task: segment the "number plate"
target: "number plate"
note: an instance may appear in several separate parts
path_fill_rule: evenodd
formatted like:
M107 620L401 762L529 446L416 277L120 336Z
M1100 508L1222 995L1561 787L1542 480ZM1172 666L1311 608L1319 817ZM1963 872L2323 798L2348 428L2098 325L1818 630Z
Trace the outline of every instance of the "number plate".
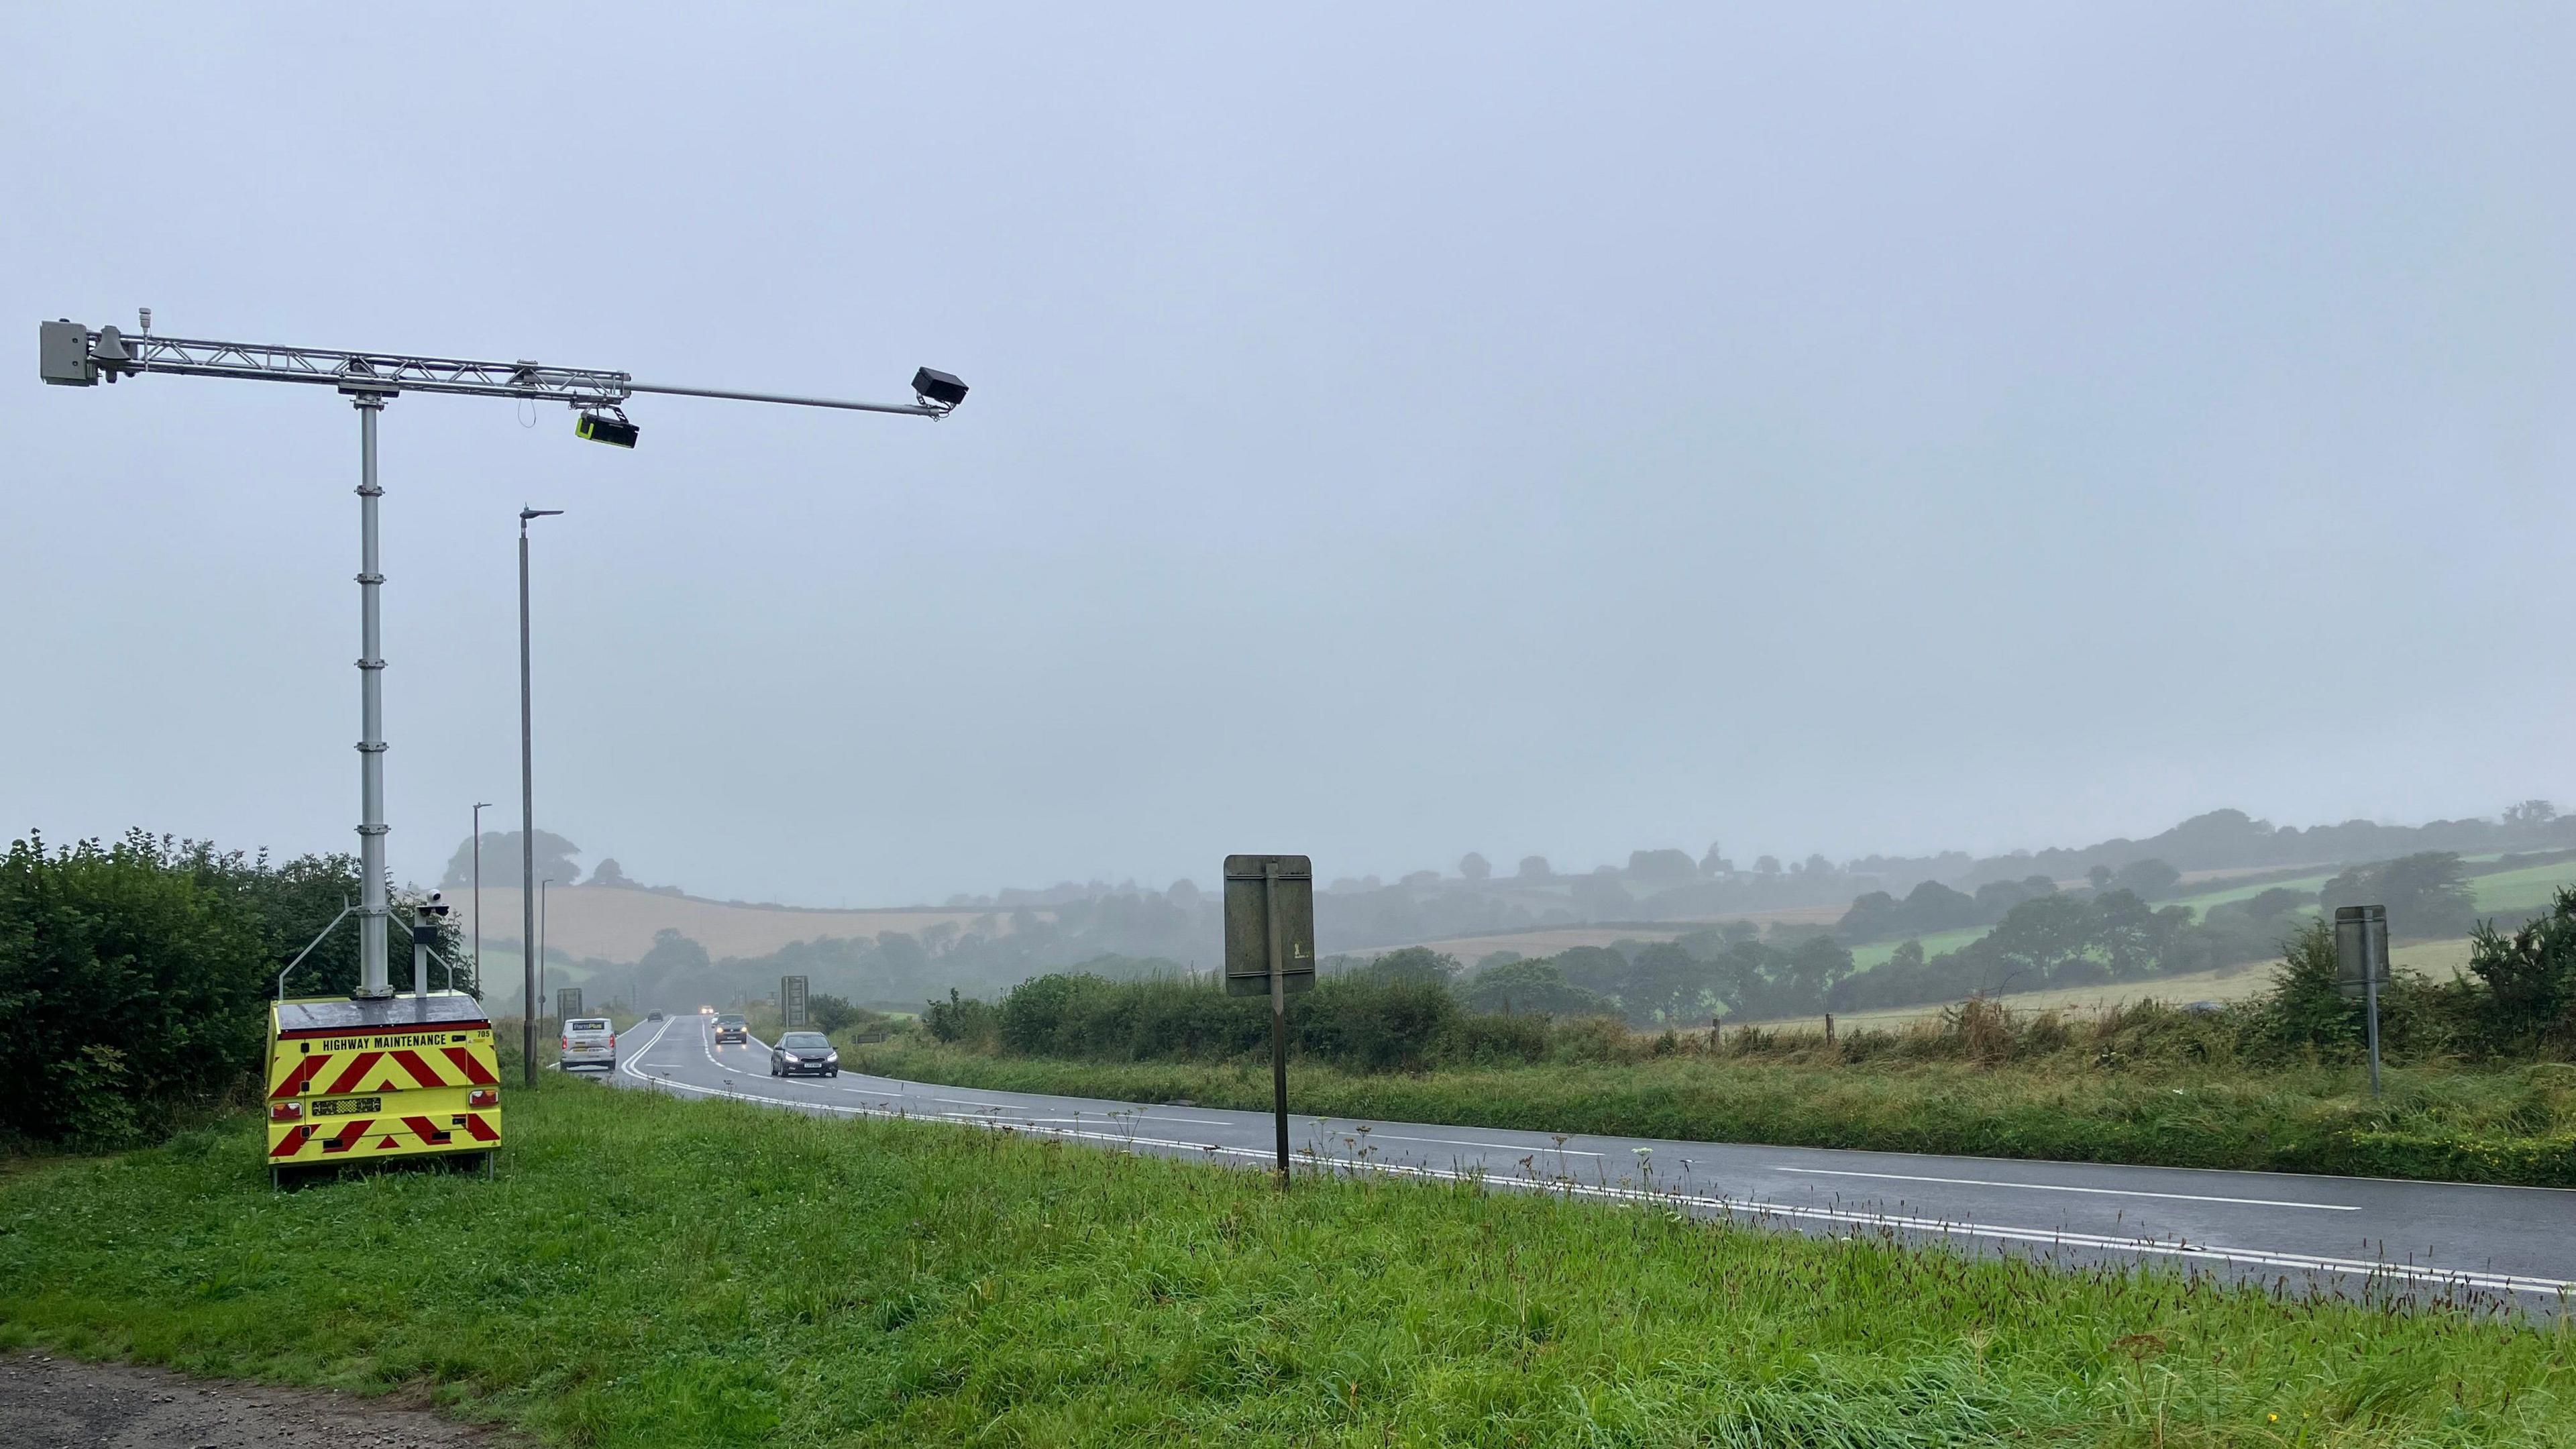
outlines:
M382 1111L382 1097L363 1097L318 1102L313 1108L314 1116L324 1116L374 1114Z

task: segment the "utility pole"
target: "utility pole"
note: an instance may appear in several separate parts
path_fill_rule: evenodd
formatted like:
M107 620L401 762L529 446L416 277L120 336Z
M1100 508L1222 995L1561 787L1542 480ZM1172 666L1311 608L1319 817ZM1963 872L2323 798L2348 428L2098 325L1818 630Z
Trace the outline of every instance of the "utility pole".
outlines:
M522 506L518 546L523 842L523 1079L532 1088L537 1080L537 1000L539 968L536 887L533 856L533 795L529 522L536 518L559 515L563 510L539 510Z

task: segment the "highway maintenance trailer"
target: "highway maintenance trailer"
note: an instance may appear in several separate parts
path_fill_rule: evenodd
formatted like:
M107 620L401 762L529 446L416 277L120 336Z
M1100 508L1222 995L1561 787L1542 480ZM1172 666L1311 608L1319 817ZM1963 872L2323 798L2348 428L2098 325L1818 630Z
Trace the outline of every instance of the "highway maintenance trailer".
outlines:
M339 996L274 1002L267 1077L268 1157L273 1180L281 1183L289 1170L367 1160L435 1154L481 1154L484 1165L501 1140L498 1067L491 1024L478 1000L463 992L441 991L370 999Z

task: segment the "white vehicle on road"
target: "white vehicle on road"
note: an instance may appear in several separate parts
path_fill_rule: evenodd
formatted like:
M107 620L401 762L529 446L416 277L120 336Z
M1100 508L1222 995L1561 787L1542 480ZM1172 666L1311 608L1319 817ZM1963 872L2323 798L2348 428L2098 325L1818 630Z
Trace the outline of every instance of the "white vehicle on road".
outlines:
M568 1018L563 1024L559 1047L559 1067L567 1071L579 1067L596 1067L613 1071L616 1064L616 1036L611 1019L598 1017Z

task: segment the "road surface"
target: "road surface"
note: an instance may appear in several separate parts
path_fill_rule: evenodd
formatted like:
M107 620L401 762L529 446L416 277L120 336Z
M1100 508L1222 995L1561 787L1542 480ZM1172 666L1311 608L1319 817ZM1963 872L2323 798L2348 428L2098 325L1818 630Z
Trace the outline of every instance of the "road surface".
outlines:
M1437 1180L1475 1177L1497 1190L1550 1191L1611 1202L1646 1202L1812 1232L1945 1241L1978 1251L2026 1254L2072 1265L2154 1263L2266 1284L2284 1291L2477 1300L2555 1315L2576 1301L2576 1191L1621 1138L1398 1122L1360 1122L1291 1115L1291 1143L1300 1170L1362 1171ZM903 1116L1051 1136L1116 1149L1255 1167L1274 1162L1275 1126L1271 1114L962 1088L846 1073L834 1078L770 1078L768 1044L715 1046L709 1017L679 1014L623 1033L615 1085L842 1116Z

